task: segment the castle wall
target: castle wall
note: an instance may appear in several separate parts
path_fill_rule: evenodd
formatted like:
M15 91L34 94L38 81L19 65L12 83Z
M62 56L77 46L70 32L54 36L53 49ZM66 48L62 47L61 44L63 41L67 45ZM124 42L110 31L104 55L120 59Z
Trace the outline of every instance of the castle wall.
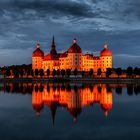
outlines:
M112 68L112 56L101 56L101 66L102 72L106 72L107 67L108 68Z
M32 57L32 68L33 70L38 69L39 70L43 68L42 66L43 64L43 58L41 57Z

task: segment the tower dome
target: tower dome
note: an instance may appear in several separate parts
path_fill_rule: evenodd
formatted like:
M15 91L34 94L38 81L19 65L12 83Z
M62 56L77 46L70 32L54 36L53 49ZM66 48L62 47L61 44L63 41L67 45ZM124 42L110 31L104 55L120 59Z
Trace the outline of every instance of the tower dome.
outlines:
M81 108L69 108L68 110L71 115L72 115L74 123L75 122L76 124L77 118L80 114L82 110Z
M112 108L112 104L111 104L105 103L107 104L102 104L101 106L103 110L110 110Z
M68 53L82 53L82 51L80 47L77 43L77 40L75 38L73 41L73 45L69 47L71 48L68 49Z
M100 56L112 56L112 52L108 49L108 44L106 42L104 45L104 49L100 52Z
M36 46L36 50L32 53L32 57L44 57L44 53L40 48L40 44L37 44Z
M42 109L43 109L44 105L42 104L32 104L33 109L36 111L36 115L39 116Z
M112 108L112 104L111 104L105 103L107 104L101 104L101 108L104 110L104 114L107 118L109 110L113 109Z

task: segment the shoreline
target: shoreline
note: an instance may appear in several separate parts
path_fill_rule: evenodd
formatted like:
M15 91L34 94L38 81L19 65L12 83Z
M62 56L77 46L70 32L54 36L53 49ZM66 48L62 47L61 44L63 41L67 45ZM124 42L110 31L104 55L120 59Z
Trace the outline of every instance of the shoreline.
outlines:
M61 78L2 78L0 79L0 83L98 83L96 84L104 83L121 84L121 83L126 84L132 84L139 83L140 85L140 78L89 78L73 77L69 77L71 78L63 77L65 78L59 77Z

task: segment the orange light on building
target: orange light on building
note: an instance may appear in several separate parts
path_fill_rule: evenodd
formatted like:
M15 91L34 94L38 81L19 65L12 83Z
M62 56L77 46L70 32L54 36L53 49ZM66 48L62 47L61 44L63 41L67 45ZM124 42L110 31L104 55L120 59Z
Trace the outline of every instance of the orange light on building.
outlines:
M75 69L77 69L79 71L90 71L90 69L93 69L95 73L96 73L99 68L103 71L101 72L105 72L107 68L112 68L112 54L110 50L109 51L108 46L105 42L104 47L104 49L100 52L100 56L95 56L91 54L83 54L82 51L81 47L77 44L77 40L75 39L74 38L73 43L66 52L61 53L57 53L55 44L54 37L53 38L51 49L49 53L44 56L44 52L40 49L40 45L38 43L36 50L33 52L32 57L32 68L33 70L38 69L43 69L45 72L48 68L51 71L53 71L53 69L58 70L67 69L71 69L72 71Z

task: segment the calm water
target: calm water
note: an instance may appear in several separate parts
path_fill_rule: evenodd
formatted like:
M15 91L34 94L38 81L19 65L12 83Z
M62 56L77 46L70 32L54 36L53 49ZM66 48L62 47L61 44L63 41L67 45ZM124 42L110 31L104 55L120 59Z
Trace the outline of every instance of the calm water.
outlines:
M30 84L1 84L0 87L0 140L32 139L34 140L45 139L58 140L69 139L67 140L76 139L82 140L105 139L116 139L116 140L125 138L128 139L140 139L140 85L125 85L104 84L92 85L72 84L68 85L56 84Z

